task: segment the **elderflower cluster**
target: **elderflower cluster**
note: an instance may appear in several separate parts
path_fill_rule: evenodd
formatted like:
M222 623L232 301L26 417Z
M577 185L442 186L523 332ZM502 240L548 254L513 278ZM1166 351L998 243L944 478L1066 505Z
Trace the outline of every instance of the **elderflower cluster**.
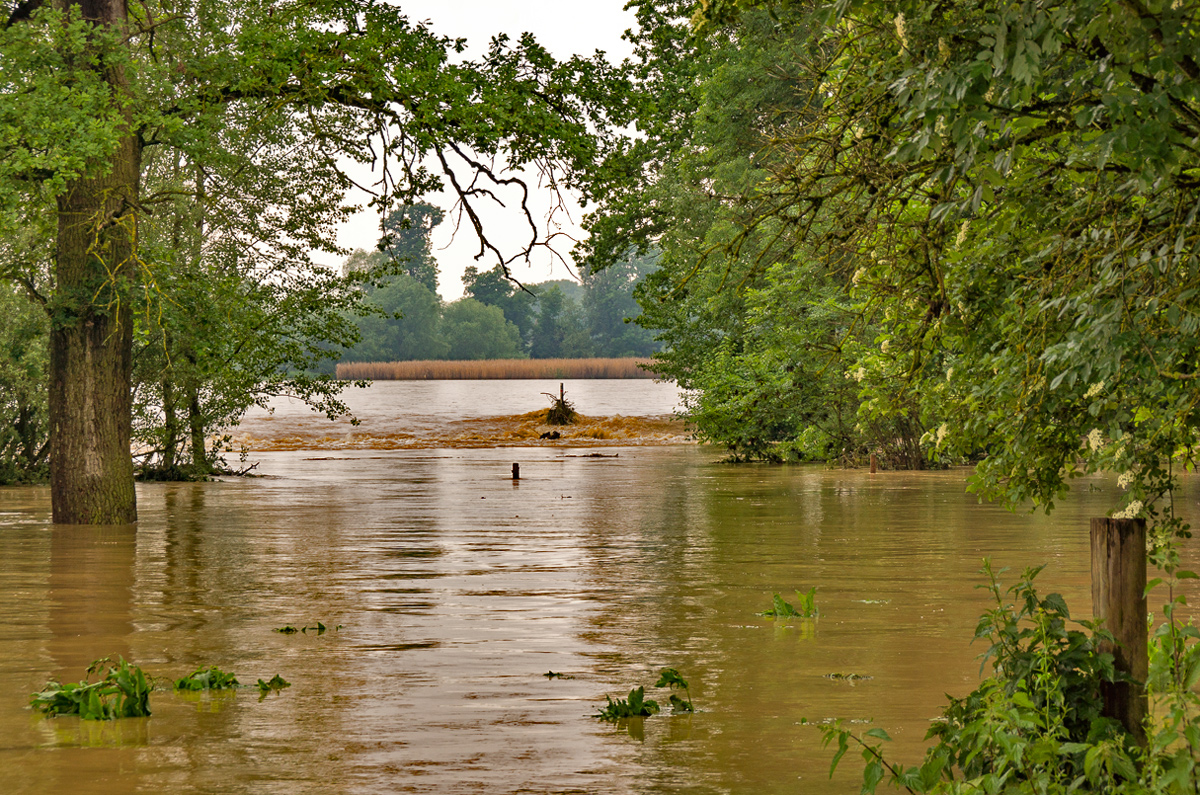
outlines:
M858 382L863 381L866 375L865 367L860 366L853 374L854 379Z
M1099 451L1103 446L1103 435L1099 428L1094 428L1089 433L1087 437L1087 442L1089 449L1093 452Z
M955 368L951 367L947 369L946 378L947 382L951 381L954 373L954 369Z
M881 343L881 352L886 353L890 350L890 340L884 339Z
M897 37L902 45L906 48L908 45L906 31L906 22L904 14L900 12L895 19L895 28Z
M1134 500L1126 506L1126 508L1113 514L1111 518L1122 519L1132 519L1137 517L1142 511L1144 504L1141 500Z
M956 246L962 246L966 240L969 228L969 221L965 220L961 224L956 239Z
M938 427L936 434L936 444L940 446L943 442L948 432L948 425L944 423Z
M1085 399L1090 399L1099 395L1102 393L1105 387L1105 381L1102 380L1089 387L1084 396Z
M1118 476L1117 484L1119 488L1126 489L1136 478L1136 474L1133 470L1129 470L1122 473Z

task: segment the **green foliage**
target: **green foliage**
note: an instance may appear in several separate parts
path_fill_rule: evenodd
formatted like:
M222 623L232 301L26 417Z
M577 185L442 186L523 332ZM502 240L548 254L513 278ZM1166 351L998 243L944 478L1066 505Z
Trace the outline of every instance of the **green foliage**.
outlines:
M530 337L530 358L585 358L595 355L595 350L586 324L586 320L578 303L572 299L559 283L549 283L537 286L537 300Z
M805 592L799 590L795 591L798 602L798 608L787 602L777 593L773 593L773 607L757 615L776 618L814 618L819 616L819 611L815 603L816 586Z
M149 717L149 694L152 686L142 670L120 658L114 663L109 657L91 663L84 680L78 683L49 682L41 692L32 695L30 706L50 716L78 715L85 720L108 720L124 717ZM92 676L102 674L96 682L90 681Z
M465 298L447 305L442 309L441 332L448 346L446 358L453 360L509 359L526 358L518 327L506 319L500 307L486 305L472 298Z
M1112 637L1089 622L1079 622L1082 630L1070 629L1068 608L1058 594L1039 596L1032 583L1040 569L1027 570L1016 585L1002 590L989 565L984 568L995 605L980 620L975 636L991 644L983 659L992 663L993 673L964 699L951 699L942 721L932 725L928 737L936 740L920 766L907 767L886 761L881 743L891 739L879 728L858 737L839 725L822 728L826 744L836 743L834 768L853 744L860 746L864 763L863 792L872 794L885 777L892 785L923 793L1048 793L1093 792L1150 795L1193 793L1200 782L1200 697L1192 689L1199 676L1197 642L1200 632L1174 614L1186 602L1174 592L1177 581L1196 575L1174 569L1167 580L1169 591L1164 622L1154 635L1147 691L1156 708L1146 719L1147 745L1141 746L1115 721L1101 716L1101 684L1115 680L1111 655L1100 651L1097 644Z
M281 634L290 635L298 633L302 631L291 625L285 625L285 626L277 628L274 631Z
M234 689L241 686L234 674L221 671L216 665L199 669L187 676L175 681L174 690L193 691Z
M628 699L617 698L615 700L606 695L607 704L594 716L606 721L616 721L636 717L646 717L654 715L660 711L657 701L645 699L644 687L639 686L629 692Z
M385 176L373 188L373 203L385 212L386 251L426 291L433 286L426 249L410 250L408 232L428 232L440 211L419 203L419 196L445 188L454 194L480 240L480 253L504 262L547 242L534 228L524 251L503 252L487 238L477 205L495 198L533 226L523 168L533 166L555 189L581 187L606 137L627 123L625 80L601 55L558 62L530 36L496 38L480 59L464 60L465 43L411 22L398 6L369 0L319 0L302 4L186 0L178 3L108 4L102 19L83 19L79 3L33 3L0 31L0 69L11 79L0 101L0 280L19 283L47 306L54 328L78 330L93 317L139 318L105 343L119 361L117 396L135 390L135 441L148 468L204 476L215 453L206 443L250 406L277 394L298 395L326 413L342 413L335 382L311 374L331 352L353 345L358 331L349 321L362 294L311 262L310 252L342 254L332 233L351 211L343 199L355 182L347 172L361 163L378 167ZM77 402L51 402L51 428L84 410ZM94 367L83 351L55 360L74 370ZM122 397L104 410L124 414L131 410ZM133 513L131 488L116 516ZM58 216L67 211L88 219L84 227ZM376 310L394 315L400 302L394 300ZM116 481L126 468L104 461ZM123 456L121 438L107 457ZM60 457L51 467L74 466ZM87 249L88 234L101 244Z
M529 291L521 289L506 277L504 269L498 265L490 270L480 271L474 266L467 267L462 278L466 296L474 299L486 305L500 308L506 320L516 326L519 332L523 348L527 346L533 327L533 309L536 303L536 297Z
M48 405L47 401L48 375L48 322L44 311L26 297L0 285L0 317L5 318L0 330L0 485L43 481L48 475Z
M648 717L661 711L657 701L645 699L644 687L639 687L630 691L628 699L613 699L606 695L607 705L594 716L607 721L614 721L635 717ZM669 701L673 712L694 712L687 681L673 668L663 668L654 687L668 687L672 691L678 688L684 692L684 698L671 691Z
M642 311L634 298L634 293L647 276L657 268L657 254L630 256L603 269L593 272L585 270L582 279L583 290L581 303L596 356L611 357L646 357L660 350L661 346L654 338L653 330L642 327L637 321Z
M444 217L443 210L424 202L403 206L391 211L382 223L383 234L378 245L379 250L390 260L393 267L413 278L433 293L437 290L437 263L432 254L430 238L433 230L440 224Z
M667 687L673 690L678 688L684 691L683 699L673 692L670 693L669 700L674 712L694 712L687 681L673 668L663 668L655 687Z
M441 300L436 293L406 273L386 278L380 287L368 287L364 303L371 313L360 318L357 323L361 341L343 356L344 361L389 361L445 358L450 348L440 331Z
M278 692L283 689L291 686L291 683L285 680L276 673L270 680L265 681L261 679L257 679L257 686L260 692L260 701L272 692Z

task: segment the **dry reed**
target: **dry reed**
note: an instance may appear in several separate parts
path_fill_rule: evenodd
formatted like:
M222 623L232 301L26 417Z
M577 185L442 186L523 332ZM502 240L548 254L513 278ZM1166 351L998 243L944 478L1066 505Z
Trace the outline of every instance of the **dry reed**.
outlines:
M529 379L607 379L654 378L655 374L638 366L652 360L639 358L589 358L585 359L517 359L453 361L431 360L386 362L363 362L341 363L337 365L337 378L345 380L363 379L376 380L456 380Z

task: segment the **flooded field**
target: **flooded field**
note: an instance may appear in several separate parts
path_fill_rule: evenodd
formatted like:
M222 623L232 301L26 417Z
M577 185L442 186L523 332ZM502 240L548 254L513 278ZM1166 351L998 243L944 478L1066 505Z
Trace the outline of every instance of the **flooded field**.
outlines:
M1002 567L1049 563L1040 580L1085 616L1089 600L1087 519L1115 505L1114 485L1086 480L1052 517L1009 514L963 493L965 472L884 473L718 463L719 453L694 445L381 450L314 447L255 454L266 477L201 484L146 484L139 487L141 523L135 528L50 527L47 489L0 489L0 760L6 793L801 793L817 795L857 792L851 760L832 781L817 730L799 723L840 718L888 730L898 759L915 762L947 692L961 696L977 682L979 648L968 644L984 600L977 571L985 555ZM28 696L50 678L77 681L93 658L120 654L165 681L211 664L236 673L244 683L281 674L293 686L261 700L255 688L217 696L152 695L153 717L104 723L41 718L26 707ZM618 726L592 718L606 697L650 685L667 665L687 677L698 712ZM773 596L815 587L819 619L783 621L760 617ZM330 632L284 635L274 630L321 621ZM615 405L598 416L665 414ZM460 412L461 421L487 417L488 406ZM834 673L868 676L854 683L827 678ZM499 409L520 414L537 406Z

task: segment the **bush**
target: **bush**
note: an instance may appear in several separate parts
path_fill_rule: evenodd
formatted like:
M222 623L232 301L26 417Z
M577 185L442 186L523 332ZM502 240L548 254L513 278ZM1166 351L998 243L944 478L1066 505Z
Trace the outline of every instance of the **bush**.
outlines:
M1068 608L1058 593L1039 598L1032 581L1041 569L1027 570L1019 583L1003 592L989 565L984 567L996 605L981 618L975 635L992 643L984 658L993 660L993 674L966 698L953 700L926 737L936 740L920 766L906 767L886 761L881 742L890 739L882 729L872 729L860 737L837 725L823 729L826 744L836 742L835 768L852 743L859 745L865 763L863 793L873 793L883 780L914 793L1048 793L1093 792L1148 795L1169 795L1198 792L1197 760L1200 756L1200 698L1191 690L1200 680L1199 631L1176 620L1175 609L1186 602L1171 589L1165 621L1152 640L1150 677L1146 686L1158 712L1146 719L1148 742L1144 747L1117 722L1101 715L1101 683L1115 681L1112 656L1098 651L1098 642L1112 636L1089 622L1077 622L1082 629L1068 629ZM1173 579L1195 577L1191 572L1173 572Z

